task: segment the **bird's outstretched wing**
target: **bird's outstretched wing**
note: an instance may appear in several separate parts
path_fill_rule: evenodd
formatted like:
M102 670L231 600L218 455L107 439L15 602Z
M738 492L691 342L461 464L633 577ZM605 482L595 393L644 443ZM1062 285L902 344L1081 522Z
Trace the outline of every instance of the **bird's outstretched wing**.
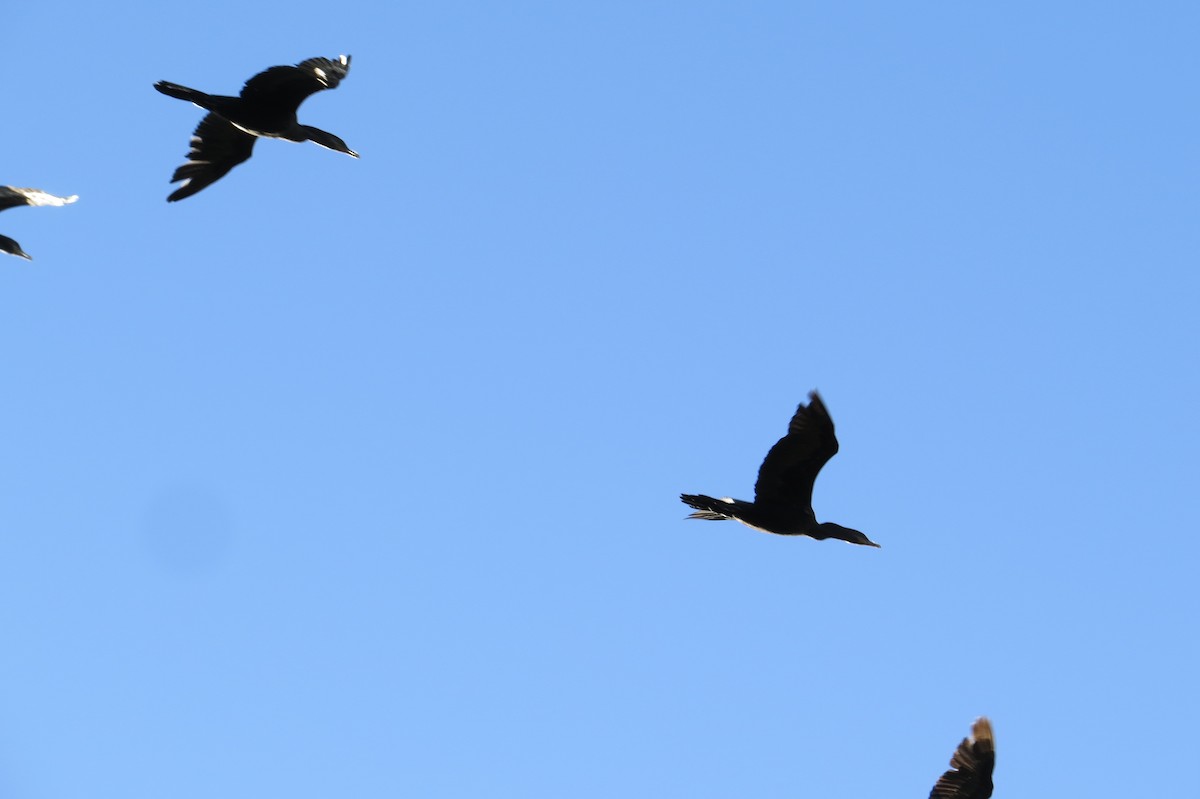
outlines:
M308 59L295 66L274 66L256 75L246 82L240 94L243 99L257 103L295 111L306 98L318 91L335 88L348 75L351 57L343 54L335 60L320 57Z
M220 179L234 167L250 158L256 137L242 131L218 115L209 112L202 120L195 130L191 139L187 162L176 169L170 182L187 181L168 197L168 202L178 201L196 193Z
M987 799L992 796L993 788L992 776L995 762L994 739L990 723L986 717L982 717L973 724L972 737L962 741L950 761L951 769L945 772L931 791L930 799Z
M787 435L778 441L769 451L760 468L755 488L755 503L775 504L780 503L811 507L813 485L820 470L839 449L833 423L818 393L813 391L808 405L801 404L789 424Z
M53 195L38 189L6 186L0 186L0 211L22 205L39 206L60 206L74 202L78 199L78 195L63 197Z

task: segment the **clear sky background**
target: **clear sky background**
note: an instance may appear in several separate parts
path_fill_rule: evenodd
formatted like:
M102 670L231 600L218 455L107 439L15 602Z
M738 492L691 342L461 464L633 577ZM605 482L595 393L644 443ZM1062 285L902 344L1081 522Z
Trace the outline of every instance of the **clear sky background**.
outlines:
M35 260L0 259L0 795L6 799L227 799L359 797L925 797L975 716L991 716L998 740L997 798L1177 796L1196 755L1197 598L1200 125L1195 3L312 2L204 3L7 3L2 183L81 195L70 207L8 210L0 224ZM361 160L306 144L260 141L251 160L190 200L164 202L202 111L151 89L160 78L224 94L267 66L353 53L350 77L302 106L301 120L342 136ZM815 487L817 517L864 530L882 549L764 535L736 524L686 521L680 491L750 498L760 461L811 388L823 392L842 444Z

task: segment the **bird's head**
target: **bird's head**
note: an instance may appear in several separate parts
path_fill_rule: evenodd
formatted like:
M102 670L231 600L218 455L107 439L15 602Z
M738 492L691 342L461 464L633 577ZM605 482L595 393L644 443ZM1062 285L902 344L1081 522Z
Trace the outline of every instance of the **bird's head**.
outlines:
M863 545L880 548L880 545L872 541L862 532L833 523L828 522L818 525L822 539L833 538L855 544Z
M311 126L303 125L298 126L303 130L309 141L311 141L321 146L358 158L359 154L350 149L343 140L335 135L323 130Z

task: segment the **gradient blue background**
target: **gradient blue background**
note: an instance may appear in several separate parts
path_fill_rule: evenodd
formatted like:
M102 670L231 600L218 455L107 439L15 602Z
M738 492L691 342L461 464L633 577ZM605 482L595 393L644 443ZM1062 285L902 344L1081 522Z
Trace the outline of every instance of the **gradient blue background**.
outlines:
M4 212L0 223L36 260L0 260L0 795L7 799L282 797L925 797L975 716L990 715L998 738L997 797L1176 797L1196 756L1198 359L1200 128L1195 3L783 3L643 2L212 3L7 3L2 183L82 196L73 207ZM362 160L307 145L260 141L250 162L182 204L164 202L201 111L151 89L160 78L226 94L266 66L353 53L349 79L303 105L301 120L341 135ZM817 516L866 531L883 549L764 535L738 525L684 521L681 490L749 498L760 461L810 388L822 390L843 445L816 485Z

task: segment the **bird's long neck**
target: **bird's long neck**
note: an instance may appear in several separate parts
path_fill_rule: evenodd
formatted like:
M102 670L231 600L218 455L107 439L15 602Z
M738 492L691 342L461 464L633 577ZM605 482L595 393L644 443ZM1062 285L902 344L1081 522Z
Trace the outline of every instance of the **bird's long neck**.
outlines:
M816 525L816 533L811 537L823 539L833 538L851 543L875 547L880 546L873 542L862 532L833 523L827 522Z

